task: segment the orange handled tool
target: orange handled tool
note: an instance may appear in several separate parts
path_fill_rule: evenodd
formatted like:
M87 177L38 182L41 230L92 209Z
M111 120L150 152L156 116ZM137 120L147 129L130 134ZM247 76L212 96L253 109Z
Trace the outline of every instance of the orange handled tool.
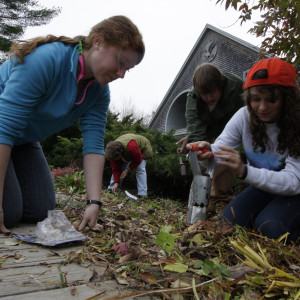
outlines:
M203 153L211 152L211 151L205 148L200 148L200 147L193 144L190 146L192 147L191 150L192 152L197 151L201 151ZM214 154L212 152L209 157L210 158L214 158Z

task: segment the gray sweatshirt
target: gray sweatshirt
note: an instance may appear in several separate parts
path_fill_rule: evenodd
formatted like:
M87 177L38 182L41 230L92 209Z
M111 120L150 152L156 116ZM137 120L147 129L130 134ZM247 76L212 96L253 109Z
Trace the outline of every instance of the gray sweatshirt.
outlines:
M267 132L271 146L267 146L264 153L257 151L255 152L252 145L252 137L249 126L249 114L247 107L243 107L237 112L227 124L220 136L216 139L215 143L211 145L213 152L217 150L219 146L228 146L233 148L237 148L242 144L245 150L248 162L248 172L244 182L257 188L274 194L285 195L290 196L300 194L300 156L296 159L289 156L287 151L282 155L276 151L278 143L277 138L279 131L279 129L276 124L266 124Z

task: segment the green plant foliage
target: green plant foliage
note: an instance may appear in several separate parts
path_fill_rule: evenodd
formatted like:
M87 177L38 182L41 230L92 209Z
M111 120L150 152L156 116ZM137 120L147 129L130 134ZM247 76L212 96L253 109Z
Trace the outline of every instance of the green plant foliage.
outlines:
M49 164L56 168L60 168L69 166L74 165L78 167L82 167L82 142L81 133L79 127L79 122L77 121L71 126L55 134L48 137L40 143Z
M84 181L84 175L83 171L76 171L76 169L68 168L62 169L58 168L60 169L55 169L51 171L52 176L55 184L56 191L61 191L67 194L73 194L75 193L80 195L85 193L86 191Z
M142 135L149 139L153 149L153 158L147 161L147 173L149 196L154 195L187 201L192 180L192 174L189 167L187 169L187 175L183 177L180 172L179 157L177 153L177 141L172 132L165 134L156 130L152 130L143 126L141 119L135 120L132 114L125 117L119 121L119 114L108 111L106 130L104 139L105 145L109 142L114 140L121 135L128 133L133 133ZM46 157L49 164L56 168L73 166L82 168L82 141L78 121L76 123L60 132L47 138L41 143ZM104 188L109 185L112 172L110 162L106 160L104 169L103 182ZM123 189L135 189L136 185L135 172L134 171L124 180Z
M161 248L167 252L171 252L174 249L175 245L175 240L174 236L168 233L164 232L160 232L157 237L156 240L156 244Z
M144 135L149 131L148 128L144 127L142 124L143 120L141 119L136 120L133 115L134 114L130 114L124 117L120 120L119 119L119 113L113 113L115 112L108 111L107 123L106 127L105 140L105 144L116 139L117 138L121 135L128 133L134 133Z
M177 139L173 136L174 132L172 131L167 134L161 132L157 130L152 130L142 125L142 119L135 120L132 114L124 117L123 119L119 120L119 114L110 112L108 114L105 138L105 144L117 138L121 135L128 133L133 133L142 135L149 139L150 142L153 149L153 158L147 161L147 167L148 189L150 193L164 197L170 197L176 199L180 199L187 200L192 179L192 173L188 172L187 176L183 177L180 172L179 159L177 152L178 145L176 145ZM136 188L135 171L124 181L123 186L124 188ZM111 175L111 169L110 164L107 160L105 167L104 176L104 184L108 185Z
M174 226L168 225L163 226L161 228L161 232L170 233L172 231L173 227Z
M164 268L164 270L174 272L180 273L184 273L188 270L188 266L180 263L175 263L171 264L167 264Z
M30 26L39 26L47 24L54 17L60 12L60 9L55 7L51 8L52 9L45 8L39 5L38 1L32 0L0 0L0 50L2 54L9 51L12 41L13 40L18 38L24 34L26 28Z
M198 269L202 268L202 267L204 263L202 260L198 260L194 265L193 267L196 269Z
M67 287L65 277L62 271L61 270L60 266L57 267L58 271L60 280L60 287L63 288Z
M77 166L81 166L82 164L82 138L71 138L69 139L64 137L58 136L57 137L57 143L53 145L53 150L49 153L48 152L47 160L48 158L48 163L56 167L58 166L61 167L66 167L72 165Z
M289 62L294 64L298 69L300 65L300 24L299 20L300 8L300 4L299 0L257 0L253 1L247 0L217 0L216 3L225 3L225 8L226 10L231 7L240 12L241 25L244 22L251 21L253 12L257 11L257 12L261 13L261 20L254 22L255 25L248 31L254 34L258 37L263 37L264 39L261 45L261 49L263 53L271 54L285 58Z
M173 136L174 132L172 131L166 134L156 130L149 131L145 136L150 140L153 150L153 156L152 160L147 161L147 170L149 190L151 190L157 195L179 199L188 199L190 184L192 180L192 176L191 172L188 172L187 176L183 177L180 172L179 157L177 150L178 146L176 145L177 139Z
M205 259L205 261L200 260L195 263L193 267L196 269L202 269L201 272L204 275L208 275L212 277L218 277L221 279L226 279L230 277L230 273L227 267L223 265L215 263L211 260L207 259Z

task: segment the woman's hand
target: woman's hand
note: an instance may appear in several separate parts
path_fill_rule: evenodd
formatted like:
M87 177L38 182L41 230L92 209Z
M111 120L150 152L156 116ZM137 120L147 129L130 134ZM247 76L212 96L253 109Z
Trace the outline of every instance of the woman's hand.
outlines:
M203 161L201 160L206 160L210 158L212 154L211 151L211 146L209 142L203 141L198 141L200 142L195 142L187 144L186 147L187 150L190 151L192 150L192 145L194 145L202 149L206 149L210 151L204 153L204 151L197 151L197 156L198 160Z
M81 222L78 228L79 231L81 231L87 226L91 229L97 229L97 221L99 209L99 205L95 204L90 204L86 209Z
M243 163L239 152L236 150L230 147L224 146L219 146L219 150L220 148L222 150L215 151L215 156L218 158L223 159L219 161L216 162L221 165L227 166L232 169L233 172L236 176L241 177L244 171L245 167L244 163Z
M0 215L0 232L5 234L9 234L12 232L6 228L4 224L4 215L3 210L1 210Z

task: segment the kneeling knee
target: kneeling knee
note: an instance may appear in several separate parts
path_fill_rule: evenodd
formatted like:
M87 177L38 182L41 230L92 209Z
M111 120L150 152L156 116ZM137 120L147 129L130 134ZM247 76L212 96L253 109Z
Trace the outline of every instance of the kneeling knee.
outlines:
M287 231L284 225L279 222L275 220L261 220L259 219L255 221L255 230L262 235L272 239L276 239L278 238L287 232Z

